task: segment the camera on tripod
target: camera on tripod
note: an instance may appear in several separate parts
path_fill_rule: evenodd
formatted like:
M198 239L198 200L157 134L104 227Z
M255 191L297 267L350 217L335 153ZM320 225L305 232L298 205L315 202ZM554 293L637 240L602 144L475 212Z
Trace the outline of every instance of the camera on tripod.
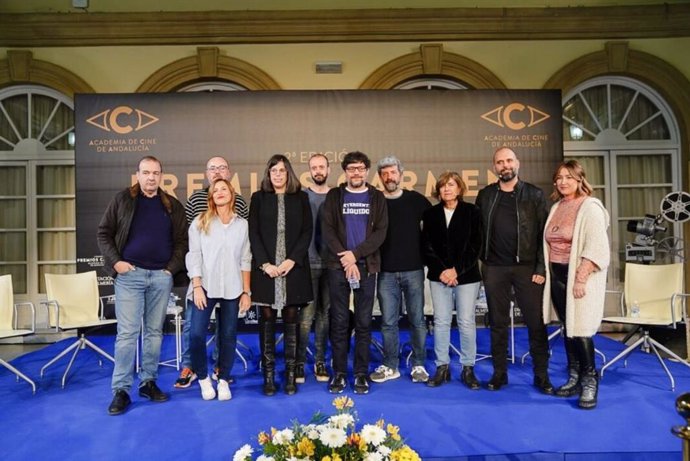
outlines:
M659 232L665 232L667 228L661 225L662 219L661 215L654 216L647 213L642 220L629 220L627 224L627 230L637 234L633 243L626 244L626 262L632 262L645 263L654 262L656 258L655 246L657 242L654 238L655 234Z

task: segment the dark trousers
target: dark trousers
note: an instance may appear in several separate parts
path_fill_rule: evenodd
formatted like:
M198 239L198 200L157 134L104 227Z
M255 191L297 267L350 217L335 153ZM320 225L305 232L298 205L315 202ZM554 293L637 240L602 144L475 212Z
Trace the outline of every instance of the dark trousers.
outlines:
M335 373L346 373L349 338L349 311L350 293L354 293L354 320L355 342L353 370L355 375L366 375L369 370L369 350L371 339L371 328L373 305L376 280L376 274L368 274L363 266L359 266L361 277L359 289L351 290L349 283L342 269L328 269L329 274L330 306L329 316L330 326L330 338L333 360L333 369Z
M566 311L566 294L567 284L568 264L564 264L550 263L551 283L550 282L551 298L554 308L559 319L563 326L563 336L567 338Z
M508 337L512 291L514 291L516 300L528 329L530 354L533 362L533 368L535 376L546 376L548 365L548 345L547 332L543 321L542 304L543 286L532 282L533 269L529 266L493 266L484 264L482 269L489 313L491 332L491 350L494 368L494 373L507 373Z

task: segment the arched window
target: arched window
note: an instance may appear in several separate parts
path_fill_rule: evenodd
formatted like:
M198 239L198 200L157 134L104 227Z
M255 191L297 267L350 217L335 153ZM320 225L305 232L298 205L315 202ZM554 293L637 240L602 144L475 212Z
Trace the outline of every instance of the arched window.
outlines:
M395 86L394 89L409 90L461 90L468 89L467 86L458 81L446 78L437 78L421 77L419 78L413 78Z
M563 132L565 157L578 159L583 165L590 180L596 188L596 195L604 202L612 217L611 229L612 249L618 254L612 265L614 280L622 281L622 264L626 259L626 244L634 242L636 235L627 231L627 221L643 219L646 214L659 215L661 202L668 193L681 190L679 129L671 109L660 95L649 86L632 78L610 76L590 79L571 89L563 98ZM662 250L674 242L674 237L681 237L681 225L663 221L668 231L658 236L665 239ZM660 252L656 257L660 260L673 260L674 252Z
M0 273L12 273L14 292L35 300L39 293L45 293L43 273L72 273L76 269L74 147L74 113L72 100L59 92L39 85L18 85L0 89L0 193L0 206L4 210L0 215Z
M218 81L210 81L208 82L199 82L183 86L176 91L179 92L202 92L225 91L243 91L248 89L234 82Z

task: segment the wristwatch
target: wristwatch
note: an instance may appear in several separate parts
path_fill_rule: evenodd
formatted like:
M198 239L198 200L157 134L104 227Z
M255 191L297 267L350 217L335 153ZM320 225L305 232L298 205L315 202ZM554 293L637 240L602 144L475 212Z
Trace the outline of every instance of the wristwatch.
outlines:
M251 291L244 291L240 294L242 295L246 294L247 296L251 297Z

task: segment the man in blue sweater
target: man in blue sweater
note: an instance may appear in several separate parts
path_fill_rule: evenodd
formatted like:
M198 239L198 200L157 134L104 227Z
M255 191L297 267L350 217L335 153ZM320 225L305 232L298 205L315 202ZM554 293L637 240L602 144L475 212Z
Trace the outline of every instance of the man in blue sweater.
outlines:
M159 188L162 177L162 166L159 160L151 156L146 156L140 160L136 174L137 183L117 194L107 207L98 228L98 244L104 259L104 269L114 278L116 316L119 324L115 346L115 364L112 379L113 399L108 409L109 415L119 415L126 411L131 402L129 394L133 381L133 367L138 337L143 325L143 349L138 393L140 397L156 402L168 401L168 396L159 389L156 382L164 322L174 274L184 270L184 262L188 246L186 221L183 207L180 202Z

